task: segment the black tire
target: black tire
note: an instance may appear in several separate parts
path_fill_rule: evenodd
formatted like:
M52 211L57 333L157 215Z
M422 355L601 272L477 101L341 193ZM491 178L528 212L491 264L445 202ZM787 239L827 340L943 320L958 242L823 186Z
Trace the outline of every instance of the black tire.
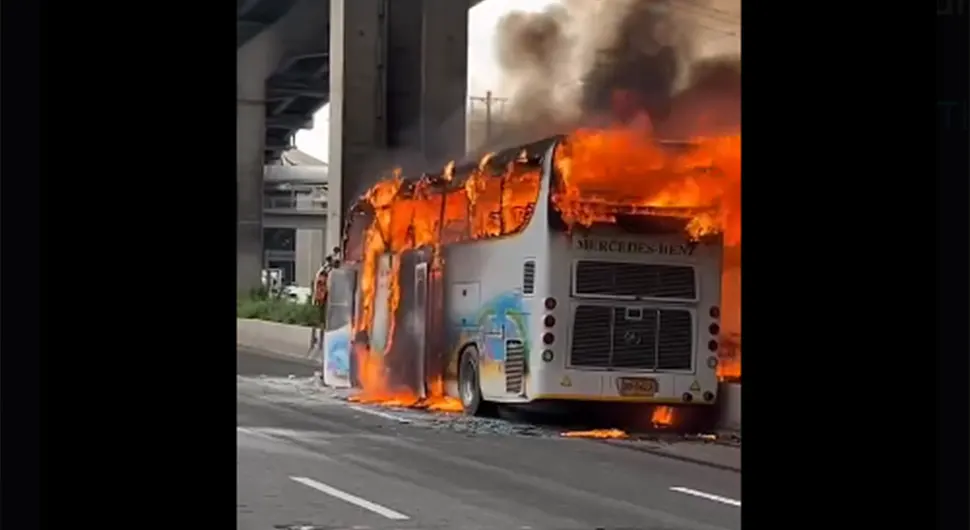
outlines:
M463 411L465 415L481 417L492 417L495 413L495 404L486 401L482 398L477 361L478 353L476 346L469 346L461 354L459 366L459 379L458 383L459 397L463 406Z

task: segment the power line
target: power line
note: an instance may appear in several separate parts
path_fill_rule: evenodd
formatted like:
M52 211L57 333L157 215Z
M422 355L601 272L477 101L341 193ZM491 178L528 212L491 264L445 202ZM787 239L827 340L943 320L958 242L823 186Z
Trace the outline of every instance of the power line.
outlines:
M508 99L509 98L498 97L494 97L492 91L486 91L485 96L473 96L468 99L473 103L473 109L474 107L474 103L481 102L485 104L485 142L490 142L492 138L493 120L492 113L494 104L498 103L502 106L502 110L504 110L504 106Z
M723 35L729 37L738 37L739 35L737 31L731 30L727 30L722 28L718 28L702 23L696 21L693 23L700 28L705 30Z
M701 11L707 12L729 18L737 22L740 22L740 15L737 11L733 11L702 4L696 0L675 0L682 3L690 5Z
M710 21L714 21L732 25L737 25L741 23L741 18L739 14L724 10L702 5L693 0L674 0L674 5L688 14L701 18L705 18Z

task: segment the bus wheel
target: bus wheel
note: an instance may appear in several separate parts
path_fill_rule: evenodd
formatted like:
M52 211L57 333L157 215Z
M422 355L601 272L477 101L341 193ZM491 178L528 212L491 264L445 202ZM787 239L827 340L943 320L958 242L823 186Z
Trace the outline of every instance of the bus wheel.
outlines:
M470 346L462 352L459 368L459 393L464 413L471 416L492 416L493 404L482 399L477 360L478 352L476 347Z

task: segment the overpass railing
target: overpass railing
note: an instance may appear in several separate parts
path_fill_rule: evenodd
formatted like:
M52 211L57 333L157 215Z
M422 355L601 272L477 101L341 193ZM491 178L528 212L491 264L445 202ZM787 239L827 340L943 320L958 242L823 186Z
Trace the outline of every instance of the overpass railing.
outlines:
M322 215L327 213L327 200L325 194L320 190L294 190L288 193L275 192L271 194L265 194L263 200L263 208L266 213L279 214L295 214Z

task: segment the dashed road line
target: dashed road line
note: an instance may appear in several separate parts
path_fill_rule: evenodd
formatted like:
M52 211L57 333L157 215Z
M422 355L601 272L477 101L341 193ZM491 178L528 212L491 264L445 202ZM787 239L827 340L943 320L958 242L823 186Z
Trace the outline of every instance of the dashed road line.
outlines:
M331 496L375 513L392 520L409 520L409 516L338 489L306 477L290 476L292 480Z
M741 507L741 501L692 489L684 487L676 486L669 489L676 492L685 494L737 507Z
M271 435L263 430L252 428L237 426L236 428L237 434L244 434L256 437L278 441L276 438Z

